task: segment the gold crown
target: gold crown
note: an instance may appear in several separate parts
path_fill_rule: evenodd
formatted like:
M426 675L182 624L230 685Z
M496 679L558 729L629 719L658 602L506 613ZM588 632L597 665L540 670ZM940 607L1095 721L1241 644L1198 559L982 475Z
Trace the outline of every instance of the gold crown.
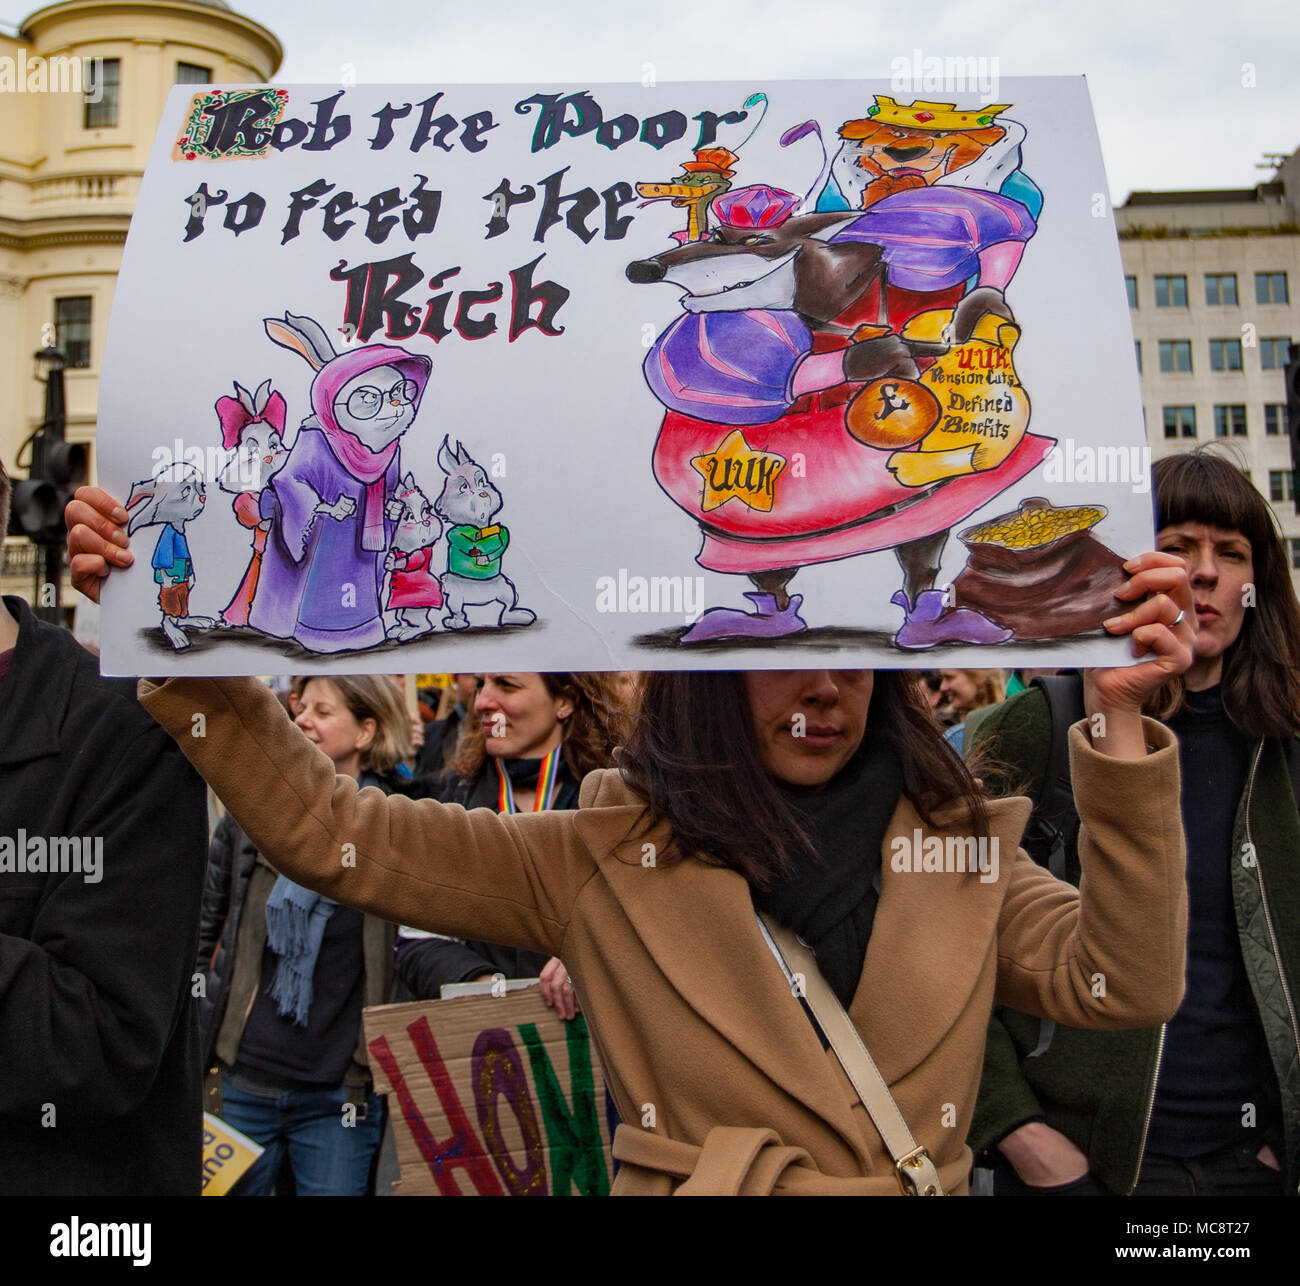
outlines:
M880 123L931 131L980 128L993 124L996 116L1012 105L1000 104L970 109L957 109L954 104L918 100L904 106L888 96L879 93L866 118L848 122L839 130L842 138L863 138L874 124Z

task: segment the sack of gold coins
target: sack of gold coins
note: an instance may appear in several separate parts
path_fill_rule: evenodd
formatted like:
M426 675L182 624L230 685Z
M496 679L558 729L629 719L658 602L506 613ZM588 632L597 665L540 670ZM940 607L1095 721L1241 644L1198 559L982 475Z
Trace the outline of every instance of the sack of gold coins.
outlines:
M1122 569L1123 559L1099 542L1090 530L1107 515L1104 506L1053 507L1046 498L1034 497L1023 500L1017 512L1002 515L957 533L969 552L968 564L953 583L953 605L978 610L1022 639L1057 638L1101 629L1101 622L1121 609L1113 593L1127 578Z

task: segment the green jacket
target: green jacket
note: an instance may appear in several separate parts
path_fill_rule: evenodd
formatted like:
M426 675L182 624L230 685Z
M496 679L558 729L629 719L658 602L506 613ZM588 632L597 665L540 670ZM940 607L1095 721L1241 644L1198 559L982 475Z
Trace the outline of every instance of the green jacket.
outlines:
M481 530L470 525L461 525L449 529L447 533L448 547L448 572L475 579L490 579L501 572L501 558L509 543L509 529L495 524Z
M1150 1118L1164 1036L1164 1027L1125 1031L1082 1031L1058 1027L1046 1054L1029 1059L1041 1033L1039 1019L999 1008L991 1019L979 1097L968 1140L975 1153L991 1147L1020 1125L1038 1117L1071 1139L1089 1158L1091 1171L1113 1193L1128 1194L1136 1183ZM1282 1166L1287 1192L1296 1194L1300 1183L1300 1021L1297 1017L1297 988L1300 984L1300 822L1284 745L1276 739L1260 739L1254 749L1233 832L1232 889L1243 957L1274 1070L1282 1134L1267 1138ZM979 772L992 792L1037 794L1047 754L1050 723L1046 698L1033 687L990 711L967 735L966 757L985 756ZM1079 884L1077 853L1068 853L1067 879Z

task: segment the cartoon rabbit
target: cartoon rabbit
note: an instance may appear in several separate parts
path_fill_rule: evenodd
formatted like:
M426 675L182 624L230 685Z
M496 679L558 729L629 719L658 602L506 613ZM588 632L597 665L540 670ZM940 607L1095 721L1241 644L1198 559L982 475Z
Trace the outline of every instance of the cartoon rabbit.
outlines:
M469 622L464 610L466 606L501 602L500 625L529 625L536 619L535 612L518 607L515 585L501 572L501 560L509 543L509 529L489 521L502 508L503 498L484 472L458 441L453 451L447 436L438 452L438 463L447 477L434 510L448 523L448 569L441 581L449 613L443 623L448 630L467 629Z
M283 443L286 407L283 396L272 390L269 378L252 394L235 381L236 396L218 398L215 408L222 431L222 445L232 455L216 480L221 489L234 495L233 509L238 522L252 530L252 556L237 591L221 615L226 624L237 627L246 626L259 578L271 521L260 514L260 492L285 463L290 453Z
M405 641L436 629L436 622L430 617L430 609L442 609L444 600L439 579L432 569L432 549L442 534L442 525L424 493L416 483L412 474L408 472L401 481L395 497L402 507L392 545L383 564L390 577L386 607L395 617L388 636L396 641Z
M126 503L129 535L144 526L162 525L152 558L154 578L159 585L159 603L162 613L161 628L170 645L178 651L191 645L185 629L211 629L218 623L212 617L189 615L189 592L195 581L192 561L184 532L185 526L202 512L206 497L202 476L191 464L176 463L159 470L152 478L133 483Z
M310 392L312 412L303 422L287 460L260 496L259 516L271 520L257 593L249 614L249 624L269 636L294 639L310 651L330 652L371 647L385 640L380 598L384 559L402 505L394 499L400 473L399 440L412 424L432 367L429 359L390 345L366 345L336 353L324 329L315 320L286 313L283 319L265 319L265 328L272 341L302 356L315 373Z

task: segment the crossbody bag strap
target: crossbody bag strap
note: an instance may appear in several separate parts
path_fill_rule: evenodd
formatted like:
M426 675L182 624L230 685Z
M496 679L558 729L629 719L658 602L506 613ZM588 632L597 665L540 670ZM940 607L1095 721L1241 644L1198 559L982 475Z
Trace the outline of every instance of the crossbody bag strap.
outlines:
M768 946L793 987L802 984L795 994L801 994L837 1057L894 1161L897 1178L904 1195L944 1195L938 1170L925 1148L917 1144L885 1081L849 1017L820 972L812 952L800 942L794 933L763 914L757 916Z

